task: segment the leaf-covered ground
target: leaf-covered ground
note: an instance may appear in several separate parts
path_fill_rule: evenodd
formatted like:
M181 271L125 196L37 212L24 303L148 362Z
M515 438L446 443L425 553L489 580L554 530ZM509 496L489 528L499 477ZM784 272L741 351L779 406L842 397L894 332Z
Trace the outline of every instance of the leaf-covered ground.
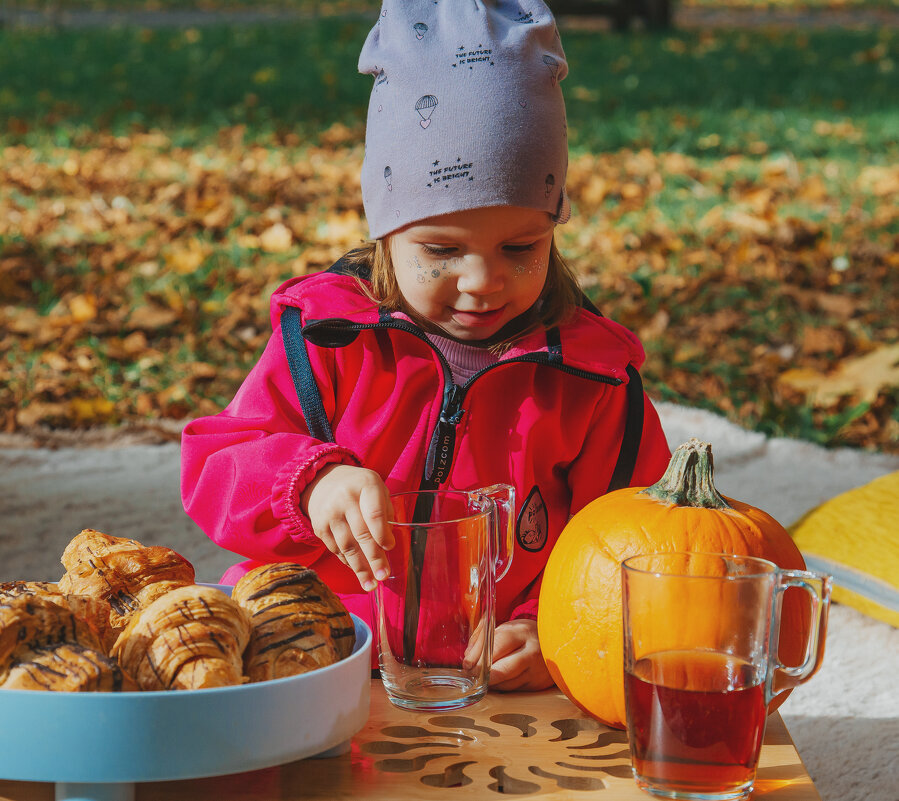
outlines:
M0 395L0 425L4 431L88 427L213 413L228 401L269 336L268 295L284 278L324 267L366 235L358 183L368 82L353 70L369 21L351 17L271 27L90 31L0 30ZM558 232L560 245L605 313L638 331L647 349L645 379L652 396L712 408L747 426L830 444L850 444L899 453L899 33L884 31L687 32L626 36L570 30L564 36L572 73L565 83L572 151L568 185L576 216Z

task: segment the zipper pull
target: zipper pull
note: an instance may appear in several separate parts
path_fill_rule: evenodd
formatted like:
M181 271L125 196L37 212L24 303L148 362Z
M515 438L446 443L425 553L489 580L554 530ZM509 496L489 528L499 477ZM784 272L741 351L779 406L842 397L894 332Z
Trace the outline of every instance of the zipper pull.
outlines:
M435 487L447 480L450 470L455 446L456 426L460 421L465 411L461 406L464 392L457 384L452 384L445 392L440 416L427 453L425 476L430 485Z
M444 398L443 406L440 417L440 422L455 426L460 422L465 410L460 406L464 397L464 392L459 385L453 383L449 388Z

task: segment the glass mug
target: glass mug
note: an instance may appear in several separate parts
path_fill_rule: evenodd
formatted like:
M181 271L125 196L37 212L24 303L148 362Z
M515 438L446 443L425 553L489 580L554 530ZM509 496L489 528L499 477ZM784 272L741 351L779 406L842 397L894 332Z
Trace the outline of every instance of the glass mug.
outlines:
M486 694L492 657L496 581L505 576L511 562L514 524L514 488L502 484L472 491L426 491L392 494L394 519L389 521L396 544L388 553L390 573L370 595L380 673L389 701L402 708L428 711L457 709L477 702Z
M753 788L766 722L768 704L779 691L807 681L820 666L824 648L832 578L819 573L781 569L765 559L725 554L665 553L634 556L623 562L624 675L627 722L634 778L641 789L659 797L710 801L747 798ZM791 586L805 590L811 600L811 632L802 666L788 668L777 659L783 592ZM802 602L803 595L789 601Z

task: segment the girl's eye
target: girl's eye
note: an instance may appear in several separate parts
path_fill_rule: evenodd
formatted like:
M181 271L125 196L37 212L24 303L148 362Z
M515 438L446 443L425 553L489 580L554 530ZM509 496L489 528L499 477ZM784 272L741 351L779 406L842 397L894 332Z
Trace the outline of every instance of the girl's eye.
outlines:
M518 254L534 250L536 246L536 243L531 243L527 244L512 244L504 246L504 249L509 252L514 254Z
M445 257L450 255L454 252L455 248L451 247L444 247L426 244L422 244L423 251L432 256Z

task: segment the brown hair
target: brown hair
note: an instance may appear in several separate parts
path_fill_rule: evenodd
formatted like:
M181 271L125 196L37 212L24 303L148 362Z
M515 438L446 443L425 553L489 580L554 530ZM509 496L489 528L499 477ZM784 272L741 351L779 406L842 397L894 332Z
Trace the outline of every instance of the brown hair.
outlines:
M491 349L505 350L513 340L539 326L547 329L564 322L580 304L581 290L575 273L561 255L553 240L550 251L547 277L541 296L537 314L533 324L524 331L519 331L509 340L492 344ZM415 319L416 315L407 307L396 280L388 242L384 239L376 239L366 243L348 255L349 260L368 269L370 286L360 282L363 289L374 302L390 311L404 311Z

